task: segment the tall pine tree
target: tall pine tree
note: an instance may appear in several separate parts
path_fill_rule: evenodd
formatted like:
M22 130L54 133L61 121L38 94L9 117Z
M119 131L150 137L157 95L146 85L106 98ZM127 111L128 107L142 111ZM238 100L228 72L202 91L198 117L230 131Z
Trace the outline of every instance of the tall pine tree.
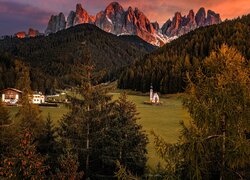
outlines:
M31 132L35 137L35 139L39 137L41 135L43 127L44 127L44 122L41 115L41 112L38 106L31 103L32 91L30 85L31 85L29 67L22 62L18 60L15 63L16 67L17 79L16 87L22 91L21 105L17 114L16 115L17 125L19 126L18 129L21 128L28 128L32 131Z
M95 83L100 74L93 74L94 67L85 44L83 43L76 56L79 62L77 76L82 79L80 87L76 89L77 95L75 98L71 98L72 105L71 112L64 116L60 123L60 128L59 133L62 140L69 140L73 147L74 152L78 154L80 165L80 169L83 170L86 177L100 178L105 177L112 178L116 169L116 160L121 160L121 162L128 166L137 173L142 173L144 169L146 160L145 155L145 146L147 141L145 136L141 131L141 127L135 124L136 116L135 107L129 103L124 99L113 103L110 96L106 94L106 90L102 85L98 85ZM112 135L117 136L111 138ZM124 129L120 132L122 127ZM134 140L131 141L132 136Z

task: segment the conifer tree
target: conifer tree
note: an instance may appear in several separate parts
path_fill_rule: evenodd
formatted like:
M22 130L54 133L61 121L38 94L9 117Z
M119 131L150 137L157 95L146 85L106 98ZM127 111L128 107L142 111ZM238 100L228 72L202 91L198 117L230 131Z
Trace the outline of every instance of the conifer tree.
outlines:
M144 173L145 168L147 159L146 156L147 152L146 147L148 141L147 137L142 129L142 126L137 124L138 117L137 116L138 114L136 110L135 104L127 100L127 97L125 93L122 93L118 100L115 101L112 107L111 115L103 120L101 123L102 130L98 132L99 138L96 143L96 147L94 151L95 156L98 157L99 161L103 168L102 169L103 173L113 175L116 168L116 162L118 161L130 171L134 174L141 175Z
M42 132L42 133L38 139L37 146L38 152L45 156L47 156L46 164L50 166L50 171L53 172L56 170L57 166L57 160L61 150L60 146L56 139L57 139L57 133L52 121L51 118L50 114L48 114L47 120L46 120L44 128Z
M111 102L111 97L106 94L106 90L100 85L95 84L95 80L100 76L93 73L94 68L89 54L85 46L82 46L78 52L77 58L82 58L82 63L78 64L79 69L77 76L82 79L81 86L76 90L78 97L74 98L71 98L72 105L71 112L64 116L60 123L59 133L62 140L68 139L73 146L74 152L78 154L80 165L80 169L84 171L86 177L100 178L101 177L114 177L114 173L116 168L116 160L121 159L124 164L137 173L142 173L144 169L146 160L145 156L146 150L145 152L146 137L141 131L141 127L135 124L136 116L135 107L123 98L123 100L117 102L117 105ZM133 141L127 136L133 136ZM116 136L118 138L113 139L112 135ZM126 135L126 129L129 133ZM123 110L120 108L126 108ZM122 132L120 132L123 126Z
M3 167L0 168L0 172L2 176L11 179L45 179L45 171L47 171L49 167L45 166L44 164L45 158L40 155L40 154L36 152L36 147L34 143L33 136L29 129L21 129L19 135L19 144L16 148L16 151L11 156L5 157Z
M74 153L71 143L66 140L65 145L63 149L63 153L58 159L59 168L59 172L57 172L55 179L65 180L72 179L77 180L82 178L84 174L84 172L80 171L79 173L79 164L77 154Z
M7 126L5 125L10 125L11 123L9 111L3 106L1 100L0 103L0 127Z
M98 86L94 86L93 83L95 83L97 77L93 75L94 66L90 56L90 54L84 43L82 43L76 55L77 64L77 68L76 75L81 81L80 87L76 88L75 90L78 97L71 97L72 106L71 108L71 112L64 116L60 124L59 134L62 139L68 139L75 146L76 152L79 156L79 159L81 163L80 166L84 171L86 176L89 176L91 170L89 169L95 164L91 164L91 157L94 140L99 127L100 117L107 114L103 112L107 110L105 108L111 98L105 95L102 89Z
M17 80L16 87L20 89L22 92L21 105L18 112L16 116L18 128L29 128L32 134L33 135L37 138L39 137L43 128L44 124L39 107L37 105L31 104L31 100L32 92L30 85L31 84L30 79L29 67L22 62L17 60L15 64L16 66L16 71L18 79Z

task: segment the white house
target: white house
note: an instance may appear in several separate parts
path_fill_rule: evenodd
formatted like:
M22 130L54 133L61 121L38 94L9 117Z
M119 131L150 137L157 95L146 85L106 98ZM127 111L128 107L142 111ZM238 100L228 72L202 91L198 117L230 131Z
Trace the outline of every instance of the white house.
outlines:
M40 92L36 93L34 93L32 97L32 103L35 104L40 104L45 103L45 96Z

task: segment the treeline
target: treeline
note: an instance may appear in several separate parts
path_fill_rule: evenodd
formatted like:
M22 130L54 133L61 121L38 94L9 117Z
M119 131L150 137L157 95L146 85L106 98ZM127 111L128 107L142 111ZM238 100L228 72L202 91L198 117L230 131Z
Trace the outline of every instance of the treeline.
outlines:
M75 70L78 63L84 63L82 59L75 60L77 48L83 43L88 46L91 56L93 57L97 72L102 71L102 79L99 81L111 81L117 79L123 67L128 65L138 58L153 50L155 47L136 37L120 37L107 33L92 25L88 24L84 24L67 29L51 35L47 37L42 36L34 38L27 38L23 39L13 38L5 38L4 40L0 40L0 69L1 73L0 82L0 89L8 87L14 84L15 76L13 72L15 59L21 60L30 66L31 71L32 89L39 90L48 93L56 87L61 88L75 86L79 85L79 77L74 75Z
M220 24L202 28L200 28L185 35L157 50L150 54L146 55L141 59L129 66L121 75L118 83L118 87L124 89L130 89L138 91L147 92L152 82L155 90L162 93L172 93L183 92L187 84L186 76L187 72L192 76L195 71L202 66L203 59L209 55L213 50L217 50L224 43L239 50L245 58L250 59L250 15L232 20L227 20Z

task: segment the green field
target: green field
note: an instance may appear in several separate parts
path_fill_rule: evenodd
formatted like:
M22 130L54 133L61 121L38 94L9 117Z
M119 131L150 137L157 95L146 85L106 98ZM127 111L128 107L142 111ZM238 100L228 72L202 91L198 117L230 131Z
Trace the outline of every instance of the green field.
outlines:
M149 137L150 142L148 146L148 159L149 157L148 164L151 166L155 166L159 161L159 159L155 152L153 141L153 138L149 131L153 130L157 134L164 138L167 142L172 143L177 142L180 131L180 127L179 123L181 120L185 120L189 119L188 113L183 109L182 105L181 96L177 95L173 95L165 97L166 98L161 98L162 106L157 106L147 105L142 102L149 101L149 96L128 95L129 100L135 103L138 111L140 119L138 123L142 125L144 130L145 130ZM55 124L57 124L60 119L63 115L69 111L65 106L61 106L58 108L53 108L43 107L41 108L43 117L46 118L49 112ZM8 107L12 115L16 113L18 109L17 107ZM119 93L110 93L113 95L113 99L117 99L119 97Z
M180 95L171 95L160 99L163 104L161 106L157 106L147 105L142 102L149 101L149 97L145 96L129 95L128 97L130 101L134 102L136 104L137 110L139 113L140 120L137 122L141 124L148 135L149 139L148 152L148 165L152 167L157 165L160 160L155 151L153 141L153 137L150 133L152 130L158 135L162 137L169 143L174 143L178 141L178 137L180 134L180 124L179 124L181 120L186 121L190 118L186 110L183 109L181 97ZM113 98L118 98L119 94L117 93L113 93Z
M41 112L44 119L46 119L48 115L49 113L51 117L51 118L54 122L55 125L57 125L59 121L62 117L62 116L68 112L69 112L69 109L65 107L63 105L61 106L54 108L56 107L40 107ZM7 107L9 110L11 114L11 116L15 116L15 115L18 111L18 107Z

